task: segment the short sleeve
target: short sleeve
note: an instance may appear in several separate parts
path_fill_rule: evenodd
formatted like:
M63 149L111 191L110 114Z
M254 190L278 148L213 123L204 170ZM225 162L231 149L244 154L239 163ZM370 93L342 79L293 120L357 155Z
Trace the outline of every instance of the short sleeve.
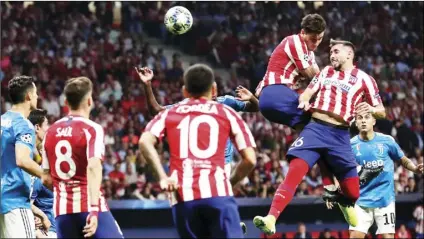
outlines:
M34 126L27 120L19 120L14 127L15 138L16 144L23 144L27 146L31 149L31 153L32 152L34 151L35 141L35 135Z

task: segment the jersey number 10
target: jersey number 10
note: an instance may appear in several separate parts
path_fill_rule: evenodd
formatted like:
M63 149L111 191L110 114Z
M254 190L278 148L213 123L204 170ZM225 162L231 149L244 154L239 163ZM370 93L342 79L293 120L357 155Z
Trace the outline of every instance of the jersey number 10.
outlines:
M200 159L204 159L208 158L212 156L216 153L218 146L219 129L219 125L216 119L209 115L202 115L194 117L191 121L190 116L186 116L179 124L177 128L180 130L180 158L185 159L189 157L189 149L191 154L195 157ZM209 146L205 149L199 149L198 144L198 131L200 124L207 124L209 128ZM205 137L204 135L200 135L200 137Z

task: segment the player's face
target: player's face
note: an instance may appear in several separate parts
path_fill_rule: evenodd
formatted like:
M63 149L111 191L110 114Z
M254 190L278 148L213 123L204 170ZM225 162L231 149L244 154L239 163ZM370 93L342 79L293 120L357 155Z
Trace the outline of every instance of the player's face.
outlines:
M319 34L306 34L302 29L302 33L304 36L303 38L305 42L307 45L309 51L315 51L316 49L322 41L323 40L324 32L323 32Z
M33 86L28 92L28 96L30 100L30 110L33 110L37 108L38 98L37 88L35 84L33 82Z
M47 118L45 118L45 119L41 125L42 126L37 125L36 128L37 140L42 141L44 137L47 130L48 130L49 126Z
M360 132L368 132L372 130L376 122L375 118L370 114L372 113L367 113L365 114L361 114L356 116L356 125Z
M345 47L341 44L335 44L330 50L330 57L331 65L337 70L339 70L343 64L347 61L348 53L347 47Z

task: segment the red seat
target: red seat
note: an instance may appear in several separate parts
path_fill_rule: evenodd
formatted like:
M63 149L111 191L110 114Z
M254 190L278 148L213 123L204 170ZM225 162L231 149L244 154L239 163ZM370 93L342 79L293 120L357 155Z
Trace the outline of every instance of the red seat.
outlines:
M340 231L341 238L349 238L349 230L342 230L344 231Z
M275 234L271 235L267 235L263 233L261 234L261 238L266 239L282 239L283 237L283 233L281 232L276 232Z
M340 238L339 237L339 232L337 231L332 231L330 232L332 236L336 239ZM347 238L349 238L348 236Z
M312 238L316 239L319 238L320 232L318 231L313 231L315 232L311 232L311 234Z
M285 233L286 239L293 239L296 233L294 232L287 232Z

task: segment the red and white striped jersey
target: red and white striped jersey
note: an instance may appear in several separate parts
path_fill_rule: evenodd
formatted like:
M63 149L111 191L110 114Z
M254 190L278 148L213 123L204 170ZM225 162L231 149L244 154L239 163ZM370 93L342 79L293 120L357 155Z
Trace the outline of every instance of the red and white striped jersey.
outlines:
M308 51L307 46L299 34L295 34L287 37L275 48L269 60L266 73L262 80L256 88L256 95L259 96L260 92L265 86L277 84L284 84L292 88L295 83L300 70L313 66L319 69L315 61L315 56L312 51Z
M212 101L208 101L204 99L190 99L163 111L159 114L147 125L145 130L160 138L166 134L170 149L170 176L174 178L180 186L177 193L177 201L180 202L223 196L232 196L233 194L230 182L230 175L224 171L225 159L225 151L227 140L230 138L235 146L239 151L249 147L256 147L254 139L247 125L237 113L231 108L225 105Z
M88 119L78 116L67 116L53 123L46 133L43 143L43 163L42 165L44 169L50 169L50 173L53 179L54 209L55 216L84 212L89 212L90 202L88 190L87 171L88 160L94 157L103 158L105 149L104 140L104 132L102 126ZM101 192L99 203L99 211L108 211L109 209Z
M382 102L377 85L373 77L369 76L368 74L357 68L346 71L336 71L332 66L327 66L319 73L318 73L310 83L308 87L317 93L316 98L311 108L330 112L340 116L349 124L350 124L354 117L354 112L356 105L360 103L364 100L372 106L376 106Z

